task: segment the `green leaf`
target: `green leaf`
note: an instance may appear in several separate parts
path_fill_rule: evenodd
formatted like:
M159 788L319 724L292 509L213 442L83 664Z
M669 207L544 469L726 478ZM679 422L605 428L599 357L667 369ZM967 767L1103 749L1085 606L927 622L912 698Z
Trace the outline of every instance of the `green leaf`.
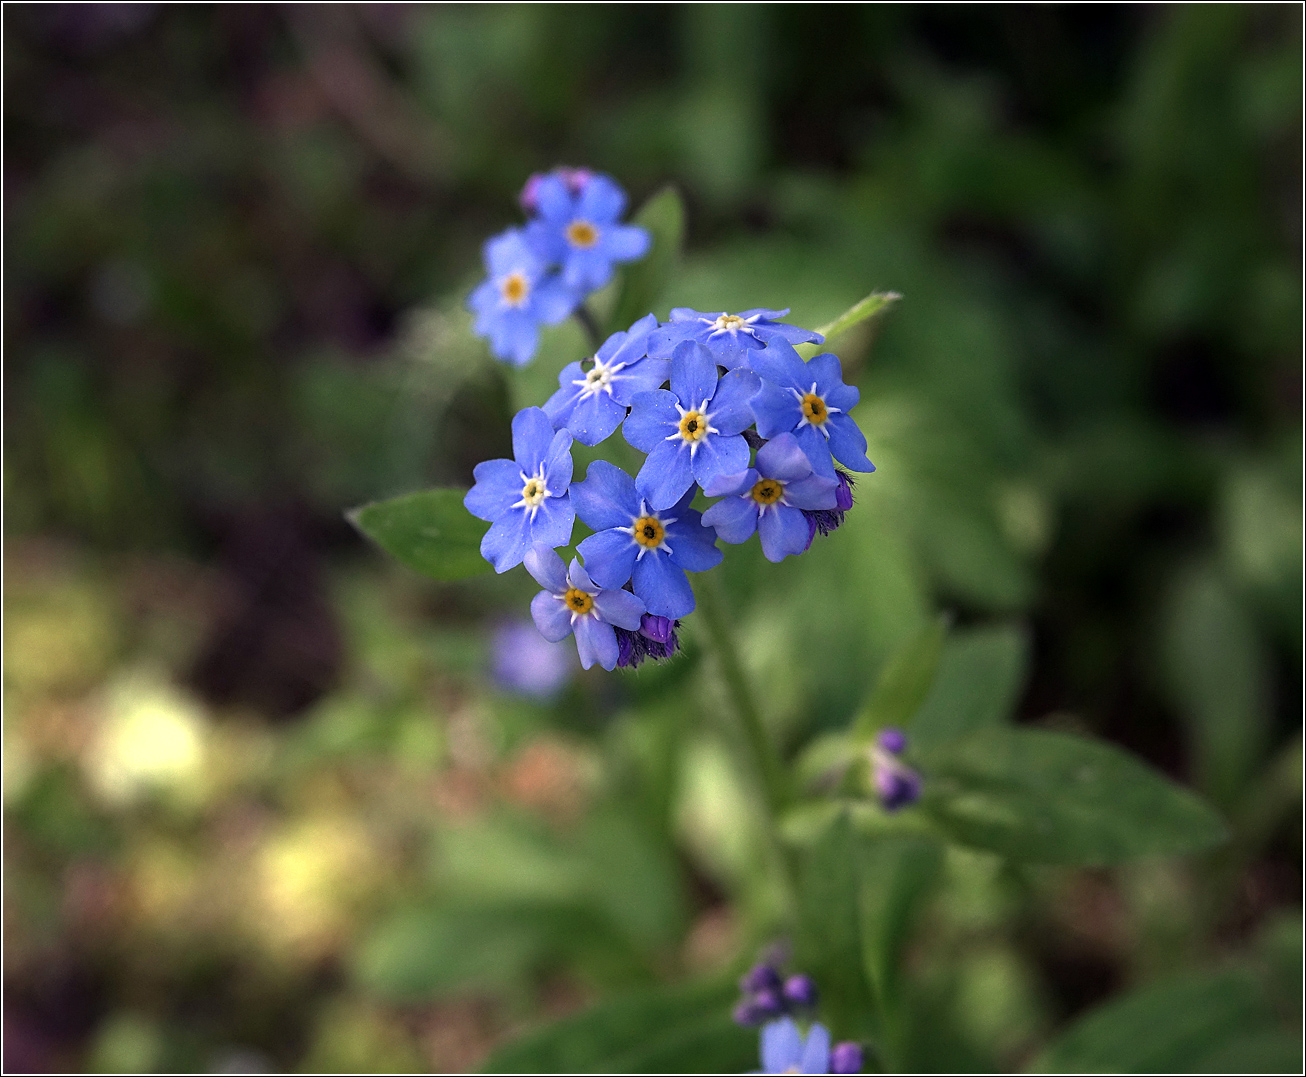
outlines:
M945 644L930 691L912 719L910 729L912 744L920 748L927 748L1009 720L1025 681L1028 663L1028 637L1024 630L1013 625L975 629L954 633Z
M857 735L868 737L885 726L905 726L927 698L938 668L946 631L946 621L940 617L904 643L891 655L880 674L870 699L856 719L854 728Z
M736 1027L728 1015L738 993L734 984L718 982L641 991L601 1002L583 1013L560 1020L525 1035L495 1051L485 1064L484 1072L743 1072L757 1063L757 1032Z
M682 199L674 187L667 186L651 197L633 218L631 223L649 229L653 244L644 258L623 268L620 292L609 321L607 333L626 329L635 321L650 313L669 285L679 266L683 244L685 213Z
M1253 977L1242 970L1223 973L1187 976L1144 988L1109 1002L1077 1020L1030 1068L1036 1072L1300 1072L1301 1051L1299 1041L1274 1028L1269 1010Z
M1093 865L1116 863L1136 856L1190 854L1226 839L1226 827L1216 812L1190 790L1180 787L1125 751L1106 743L1055 732L1022 728L986 730L918 754L925 781L922 805L943 830L957 841L1026 862Z
M862 875L860 898L864 963L882 1011L887 1009L898 995L901 955L912 928L924 904L925 897L937 878L942 862L942 848L938 842L914 837L888 836L863 842Z
M348 514L351 522L390 554L414 571L441 581L454 581L489 571L491 567L480 554L480 542L489 526L472 516L463 505L464 490L442 488L420 492L362 506Z
M826 339L823 345L801 344L796 347L803 359L808 359L817 354L834 340L855 326L882 313L891 305L902 298L897 292L876 292L868 295L830 322L815 330Z

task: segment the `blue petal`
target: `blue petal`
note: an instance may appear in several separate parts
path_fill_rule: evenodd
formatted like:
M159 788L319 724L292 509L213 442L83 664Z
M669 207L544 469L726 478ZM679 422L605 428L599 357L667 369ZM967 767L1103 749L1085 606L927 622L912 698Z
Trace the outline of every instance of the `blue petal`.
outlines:
M595 598L595 607L603 620L610 624L632 631L639 630L645 609L645 603L630 592L619 589L602 589Z
M624 335L625 339L612 357L617 362L630 363L644 356L646 352L648 336L658 328L658 323L654 314L648 314L636 321Z
M532 617L542 636L551 642L559 642L572 633L571 612L564 602L548 591L541 591L532 599L531 606Z
M706 346L718 364L732 370L750 367L751 356L764 347L763 343L746 329L710 335L706 341Z
M805 365L791 345L777 340L761 350L755 351L751 354L750 363L753 370L762 378L778 386L799 388L805 392L810 388L811 380L808 376Z
M815 1022L810 1028L803 1048L799 1065L802 1074L827 1074L830 1054L830 1035L825 1026Z
M574 210L574 216L597 224L616 221L622 216L626 202L626 194L609 176L598 174L592 176L586 184L580 196L579 203Z
M565 494L558 497L550 496L545 498L537 510L534 520L528 526L531 544L539 543L554 548L567 545L570 541L575 515L569 496Z
M521 563L525 553L532 544L528 515L523 508L511 509L497 520L483 536L480 546L481 555L494 566L496 572L502 573Z
M637 361L627 368L620 371L612 377L610 383L613 399L625 406L629 406L635 396L642 392L656 390L669 379L670 364L668 360L644 358Z
M572 219L574 211L573 198L564 181L556 175L550 174L542 178L535 191L538 215L549 223L565 226Z
M516 502L521 499L524 485L520 468L514 460L497 459L482 462L475 467L473 472L475 484L464 497L464 505L472 515L487 521L495 521Z
M738 312L738 316L746 321L760 315L759 322L773 322L788 315L791 308L776 309L762 308L751 308L747 310Z
M649 355L655 357L669 359L677 345L694 334L695 325L687 323L673 323L660 328L650 334L647 347Z
M664 443L668 434L675 432L679 418L674 395L666 390L654 390L637 394L632 399L631 410L623 426L623 433L627 441L636 448L646 453L651 452L658 445Z
M529 242L542 256L548 263L559 263L566 257L568 246L562 232L562 228L566 222L561 226L547 220L534 220L527 225L525 231Z
M578 558L572 558L568 570L568 581L571 587L593 594L599 590Z
M704 403L711 400L716 390L718 378L716 361L702 345L692 341L686 341L678 345L672 356L670 374L671 392L678 398L681 405L688 410L698 408Z
M802 1037L795 1023L791 1018L786 1017L766 1024L762 1030L760 1040L762 1071L768 1074L783 1074L800 1061L802 1052Z
M576 637L578 651L583 669L588 669L596 662L606 670L611 670L615 668L619 652L614 630L611 625L591 616L587 615L578 619L573 629Z
M847 412L858 404L860 397L860 392L856 387L843 384L841 364L837 356L830 353L822 353L809 360L807 365L817 386L817 390L828 406Z
M568 286L587 292L597 290L606 284L612 273L611 261L596 249L581 250L572 249L567 254L562 277Z
M583 379L584 375L580 362L574 362L565 366L559 374L559 389L543 404L543 409L550 419L555 429L564 428L580 395L580 387L574 382Z
M537 544L529 549L524 556L523 563L530 575L545 589L555 594L562 594L567 588L566 568L561 558L554 549L542 544Z
M513 454L522 471L528 476L535 475L549 454L555 435L553 425L546 413L540 407L527 407L518 412L512 420L512 434Z
M577 551L585 559L586 567L594 581L604 588L618 588L623 586L631 577L639 547L629 533L616 529L607 529L587 537L578 544Z
M741 435L726 437L716 434L710 434L700 442L691 462L694 477L700 485L706 484L718 475L734 474L748 467L750 452L747 442Z
M636 479L637 494L647 499L653 509L664 509L676 503L693 484L694 479L688 449L683 441L663 441L655 446L649 453Z
M604 391L588 396L576 404L566 425L568 430L584 445L595 446L612 434L625 418L627 410Z
M723 435L736 435L754 424L755 419L750 403L751 398L758 393L761 384L759 378L751 370L740 369L729 372L720 378L709 408L713 426Z
M677 522L667 527L667 544L673 552L670 556L673 564L686 571L701 572L714 567L723 560L723 553L716 545L716 532L710 528L702 526L702 516L698 511L685 509L676 518Z
M649 614L671 618L683 617L692 612L695 606L693 591L683 570L675 566L665 554L650 552L635 563L632 579L634 593L645 602Z
M814 473L832 479L836 477L829 443L823 434L810 425L806 425L795 430L792 436L797 440L811 464Z
M768 560L777 563L789 555L801 554L808 547L809 529L807 521L799 509L778 505L760 515L757 526L764 554Z
M549 276L537 282L532 291L530 301L531 309L541 322L548 325L557 324L564 320L576 309L582 298L575 289L569 288L560 276Z
M500 313L496 322L491 328L491 349L496 358L507 360L518 366L523 366L530 362L537 348L539 335L537 323L522 310L510 309Z
M571 482L573 470L573 463L570 453L573 437L568 430L558 430L553 435L544 460L544 478L547 489L555 493L565 490Z
M790 390L767 381L762 381L760 391L750 399L750 405L755 417L759 436L772 439L779 434L793 430L802 417L800 402Z
M501 295L498 283L492 279L487 279L475 288L470 294L467 301L467 308L481 315L496 307ZM476 325L476 331L483 336L487 331L478 317Z
M629 527L633 519L638 515L639 505L634 481L624 470L605 460L596 460L590 464L584 481L572 485L570 492L575 509L584 523L596 532L616 527Z
M787 503L799 509L814 510L836 508L838 481L813 474L800 481L785 483L784 497Z
M758 451L757 462L757 469L762 476L775 479L786 483L803 479L812 473L813 468L801 445L800 439L792 434L782 434L769 441Z
M829 417L826 424L830 432L829 447L833 455L847 467L855 471L870 472L876 469L866 456L865 451L868 443L856 423L850 416L840 414Z
M737 495L727 497L713 505L703 514L702 522L715 530L719 538L728 543L737 544L745 542L756 531L758 524L757 504L750 498Z
M727 312L710 313L702 312L689 308L672 308L670 315L671 323L699 322L706 318L709 322Z
M718 475L702 488L706 496L713 497L724 496L732 494L740 494L754 485L759 477L756 469L749 468L737 473Z
M779 339L793 345L801 343L814 343L819 344L824 342L824 337L819 333L807 330L800 327L780 322L771 321L759 323L754 326L755 331L760 339L768 343L774 339Z
M542 269L538 256L521 229L512 228L487 240L483 247L483 257L490 275L500 278L512 272L520 272L531 278L538 276Z
M604 254L612 260L622 262L640 259L647 253L651 246L651 237L649 232L637 226L610 226L602 231L598 244Z

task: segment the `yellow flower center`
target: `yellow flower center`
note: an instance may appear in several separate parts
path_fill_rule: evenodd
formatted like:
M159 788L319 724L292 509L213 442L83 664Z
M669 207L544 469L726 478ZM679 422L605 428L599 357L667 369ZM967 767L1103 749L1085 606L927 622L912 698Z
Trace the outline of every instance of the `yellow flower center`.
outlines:
M828 411L823 400L819 395L810 392L802 398L801 405L802 413L809 423L816 426L822 425L828 417Z
M744 319L737 315L727 314L722 314L716 320L714 324L715 329L720 330L737 330L745 327Z
M569 588L564 594L564 602L575 614L582 615L589 613L594 603L593 596L586 592L576 588Z
M530 287L529 282L525 275L519 272L512 272L504 279L501 286L501 292L505 301L514 306L519 305L523 302L529 293Z
M522 499L527 507L534 508L541 504L547 495L547 488L543 480L537 477L528 479L522 490Z
M591 222L577 219L573 221L567 226L566 237L572 246L584 249L592 247L597 241L599 234L598 230Z
M776 480L763 478L758 480L753 486L749 495L758 503L762 505L771 505L778 501L783 495L784 485Z
M665 528L659 519L650 515L636 520L633 526L633 534L637 543L650 549L656 549L661 543L665 534Z
M681 437L690 442L697 442L706 436L708 431L708 424L704 416L699 411L689 410L679 420L679 430Z

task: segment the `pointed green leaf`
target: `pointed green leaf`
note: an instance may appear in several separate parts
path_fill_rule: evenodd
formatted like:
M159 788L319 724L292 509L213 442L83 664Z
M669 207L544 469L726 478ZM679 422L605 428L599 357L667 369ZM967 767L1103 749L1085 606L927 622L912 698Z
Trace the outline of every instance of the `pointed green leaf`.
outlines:
M390 554L414 571L441 581L453 581L489 571L491 567L480 555L480 542L489 526L472 516L463 505L464 491L444 488L424 491L362 506L349 514L350 521Z
M816 330L826 339L823 345L801 344L796 347L803 359L810 358L829 346L831 342L855 326L882 313L895 302L902 298L897 292L876 292L866 296L836 318Z
M1023 629L1012 625L956 631L944 646L935 678L924 701L912 720L910 729L913 746L927 748L981 729L1001 724L1010 719L1025 681L1028 664L1028 635Z
M1022 728L986 730L915 754L924 778L924 808L953 840L1027 862L1093 865L1109 864L1146 855L1179 855L1203 850L1226 839L1226 826L1212 808L1191 791L1179 786L1128 753L1104 742L1049 731Z
M854 728L857 735L867 738L885 726L905 726L927 697L938 667L946 630L946 621L940 617L898 648L890 657L881 672L869 701L857 717Z
M608 323L607 333L626 329L635 321L650 313L667 288L679 266L683 245L685 214L682 199L674 187L668 186L651 197L630 222L647 229L652 236L652 246L643 259L628 265L623 269L619 295Z
M942 847L938 842L920 838L895 835L864 841L860 909L862 919L863 955L867 972L882 1011L897 997L902 952L928 892L938 876L942 860Z

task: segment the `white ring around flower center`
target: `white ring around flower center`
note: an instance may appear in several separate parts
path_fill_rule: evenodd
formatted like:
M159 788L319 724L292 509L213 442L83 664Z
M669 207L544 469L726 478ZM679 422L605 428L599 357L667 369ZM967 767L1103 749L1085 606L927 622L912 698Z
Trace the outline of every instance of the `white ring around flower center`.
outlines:
M536 474L529 476L524 472L520 472L523 483L521 500L509 507L514 508L522 507L528 510L532 521L546 498L550 496L544 477L544 465L541 464Z
M645 554L662 552L670 555L674 552L667 542L667 531L670 525L676 523L679 518L673 517L664 517L660 513L649 511L645 499L641 499L639 515L632 518L631 526L616 529L631 535L631 540L638 548L636 560L642 560ZM654 545L650 545L650 538L636 535L638 527L647 521L653 521L661 528L661 534Z
M597 395L601 392L606 392L610 397L612 393L611 382L616 374L625 367L626 363L616 363L606 364L595 356L594 361L594 367L586 373L579 379L573 379L572 384L579 387L581 397L585 398Z
M831 436L827 425L829 416L841 413L841 409L829 405L825 400L824 396L817 392L817 384L813 382L810 389L806 394L797 389L790 387L788 391L793 395L798 403L801 418L795 430L800 429L805 426L811 426L819 430L828 441ZM808 396L814 397L820 401L826 415L818 422L812 422L808 417L803 404Z
M672 434L666 436L664 440L679 440L688 445L692 460L702 442L709 434L719 433L719 430L711 425L712 415L707 412L708 400L704 400L697 408L685 409L678 402L674 403L681 420ZM692 412L696 413L698 422L692 437L684 432L685 423L682 421Z

